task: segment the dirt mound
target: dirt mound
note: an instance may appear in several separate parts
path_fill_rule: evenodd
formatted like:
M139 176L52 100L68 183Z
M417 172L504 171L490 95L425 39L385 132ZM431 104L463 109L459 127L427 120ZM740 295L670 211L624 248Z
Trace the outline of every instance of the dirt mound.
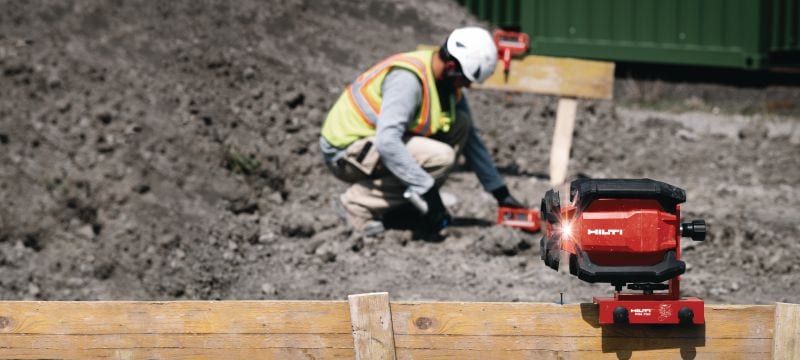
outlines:
M382 57L426 43L439 43L452 27L475 22L456 2L334 1L321 4L311 1L173 1L156 3L143 1L88 1L42 2L4 1L0 15L0 228L0 299L343 299L349 292L390 291L395 299L555 301L566 291L566 301L586 301L611 289L548 270L538 258L538 236L490 226L494 217L493 198L482 192L473 174L462 170L452 175L444 190L461 196L451 211L461 220L444 243L419 242L409 231L393 230L378 238L361 238L352 234L336 217L327 201L345 188L322 167L316 141L325 112L347 82ZM717 303L791 301L797 294L800 246L796 243L800 204L796 183L800 180L800 124L793 118L679 115L616 107L610 102L581 101L571 166L572 175L657 178L687 189L689 201L684 208L688 217L704 217L712 226L708 242L685 247L684 254L691 266L684 290ZM556 101L551 97L472 91L470 99L476 121L511 189L530 204L537 204L547 186L546 169Z

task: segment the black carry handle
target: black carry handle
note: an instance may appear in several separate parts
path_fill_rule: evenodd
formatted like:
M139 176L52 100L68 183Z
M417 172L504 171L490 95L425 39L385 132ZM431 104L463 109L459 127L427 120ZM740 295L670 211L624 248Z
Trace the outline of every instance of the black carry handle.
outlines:
M676 213L676 205L686 201L685 190L659 181L644 178L646 179L577 179L572 182L570 188L570 201L574 201L575 197L578 196L579 208L582 211L586 209L592 201L599 199L653 199L658 201L664 210L671 213Z

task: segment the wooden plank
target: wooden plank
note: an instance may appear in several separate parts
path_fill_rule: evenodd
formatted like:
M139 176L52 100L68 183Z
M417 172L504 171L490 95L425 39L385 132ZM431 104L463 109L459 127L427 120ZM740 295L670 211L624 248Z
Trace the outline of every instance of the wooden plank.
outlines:
M744 305L706 305L705 326L599 326L597 305L587 304L412 302L389 302L386 293L351 297L350 302L237 301L215 302L0 302L0 359L250 359L254 358L277 359L292 358L333 359L357 357L354 345L365 344L358 358L505 359L613 359L618 358L661 359L665 358L734 359L797 358L797 305L764 306Z
M773 359L787 360L790 359L800 359L800 304L777 303L775 311L775 325L773 351Z
M387 359L396 359L392 320L388 293L375 293L352 295L348 296L350 314L352 326L355 355L357 360Z
M32 360L53 359L75 360L94 359L129 360L148 359L167 359L188 360L273 359L277 360L292 359L354 359L353 351L342 350L320 351L316 349L274 349L267 351L254 351L247 349L125 349L102 349L79 351L66 351L60 350L9 351L4 350L0 359L28 359ZM630 352L604 352L600 350L567 352L543 350L508 350L502 349L488 350L408 349L397 348L397 358L402 360L409 359L473 359L477 360L492 359L506 359L510 360L521 359L610 359L629 358ZM694 353L686 350L684 357L673 351L655 350L634 353L632 359L659 360L677 358L750 360L769 359L769 353L744 353L740 354L714 353Z
M521 360L541 359L548 360L586 360L605 359L612 360L625 359L648 360L685 359L752 360L769 359L769 353L746 353L742 354L730 353L697 353L687 350L682 352L665 350L657 350L633 353L628 351L612 352L605 352L600 350L590 351L572 351L568 352L541 350L482 350L478 351L472 350L409 349L398 349L398 359L403 360L421 359L432 360L483 360L488 359Z
M555 57L530 55L520 59L512 59L509 74L508 82L505 81L502 69L502 62L498 62L498 67L494 74L482 84L474 84L473 88L480 88L510 91L528 92L561 96L595 99L613 99L614 67L614 62L597 61Z
M392 303L392 312L394 319L398 358L494 358L515 359L538 358L583 359L630 357L648 359L678 358L685 357L732 359L766 359L770 357L774 306L706 306L706 325L694 327L662 326L600 326L597 321L597 307L592 304L566 305L540 304L442 303Z
M692 349L699 354L728 353L742 353L757 354L769 358L772 340L768 338L762 339L742 339L690 338L673 337L655 341L650 338L639 338L576 336L530 336L524 335L518 336L504 335L486 336L464 335L403 335L395 334L395 340L398 353L403 349L425 349L486 351L502 349L506 351L544 351L567 352L591 352L601 350L608 352L624 351L634 349L645 351L677 349Z
M203 348L199 349L183 348L160 349L123 348L121 349L90 349L86 350L42 349L25 350L7 349L0 349L0 359L9 359L20 360L24 359L37 360L75 360L98 359L121 360L202 360L263 359L274 360L297 359L353 359L353 349L296 349L292 348L278 349L211 349Z
M502 61L498 61L495 73L482 84L473 84L472 88L525 92L571 97L595 99L613 99L614 70L615 64L610 62L576 59L570 58L529 55L519 59L512 59L507 83L505 80ZM418 50L438 50L440 46L428 45L418 45Z
M187 301L165 302L0 302L0 333L33 334L141 334L189 333L196 334L218 333L257 334L272 333L295 334L351 334L351 329L347 302L343 301Z
M550 182L551 186L557 186L564 183L566 179L574 128L577 105L577 101L573 99L561 98L558 104L557 115L550 154Z
M612 338L689 338L712 337L718 339L772 339L775 305L707 305L705 309L706 324L700 327L688 328L673 326L600 326L598 322L598 310L595 304L575 304L563 305L543 303L497 303L417 302L392 302L391 307L395 335L427 334L489 336L506 335L517 336L581 337Z
M95 335L87 334L65 335L25 334L1 334L0 339L0 349L36 349L87 350L110 349L139 348L162 349L167 348L206 349L247 349L256 350L279 349L350 349L352 354L353 342L351 334L99 334Z

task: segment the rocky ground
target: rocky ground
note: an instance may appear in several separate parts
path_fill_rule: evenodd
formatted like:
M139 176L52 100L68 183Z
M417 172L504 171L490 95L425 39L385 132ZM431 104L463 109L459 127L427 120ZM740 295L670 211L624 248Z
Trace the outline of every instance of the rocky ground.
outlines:
M0 0L0 204L0 299L344 299L348 293L389 290L393 299L516 301L557 301L563 291L567 302L590 301L591 296L611 293L608 285L591 285L544 267L536 245L540 236L491 226L495 213L494 202L469 171L457 170L443 189L460 199L450 210L462 220L444 243L415 240L410 231L392 230L377 238L361 238L349 232L330 210L329 199L346 188L322 167L316 141L324 114L347 82L387 54L413 49L419 43L439 43L453 27L477 22L454 2L400 1L270 1L20 1ZM781 110L797 108L800 86L790 84L749 86L687 83L620 77L616 101L580 101L570 169L570 176L655 178L687 189L686 218L705 218L711 227L708 241L685 246L683 255L691 268L683 278L684 292L718 303L798 302L800 243L800 119ZM514 194L536 205L548 186L547 162L557 100L548 96L472 91L469 95L477 125ZM663 98L672 106L652 106Z

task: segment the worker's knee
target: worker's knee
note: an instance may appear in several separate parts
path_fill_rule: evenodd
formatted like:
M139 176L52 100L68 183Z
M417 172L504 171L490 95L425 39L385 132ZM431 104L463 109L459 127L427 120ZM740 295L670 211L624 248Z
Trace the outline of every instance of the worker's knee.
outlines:
M456 152L451 146L443 142L428 138L420 137L414 137L406 143L407 150L422 168L430 172L445 168L449 168L455 161L456 157Z
M425 161L420 165L424 168L443 168L450 167L455 161L455 157L456 155L454 149L448 145L443 143L438 143L442 145L432 148L432 150Z

